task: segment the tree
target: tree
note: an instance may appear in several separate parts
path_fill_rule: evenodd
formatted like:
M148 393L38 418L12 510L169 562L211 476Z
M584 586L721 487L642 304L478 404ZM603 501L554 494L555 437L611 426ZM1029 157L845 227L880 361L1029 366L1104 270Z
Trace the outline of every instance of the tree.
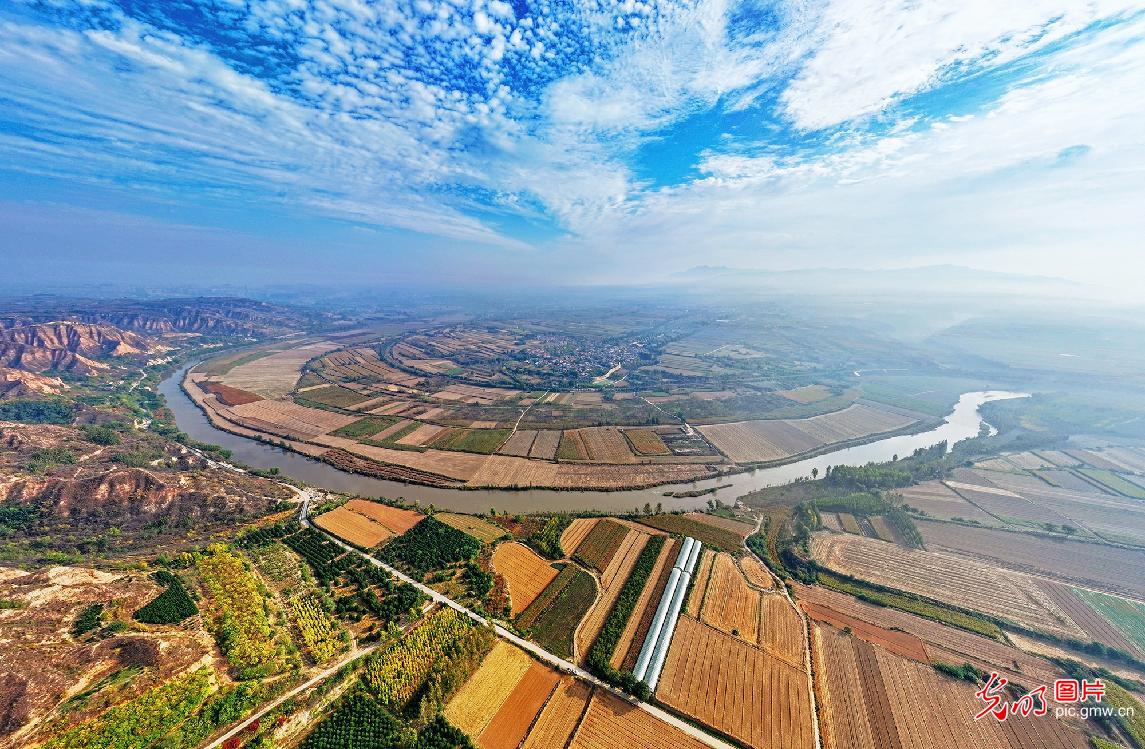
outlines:
M813 467L811 473L813 479L817 479L819 472L818 467Z
M646 502L643 509L645 515L652 515L652 508L650 502Z

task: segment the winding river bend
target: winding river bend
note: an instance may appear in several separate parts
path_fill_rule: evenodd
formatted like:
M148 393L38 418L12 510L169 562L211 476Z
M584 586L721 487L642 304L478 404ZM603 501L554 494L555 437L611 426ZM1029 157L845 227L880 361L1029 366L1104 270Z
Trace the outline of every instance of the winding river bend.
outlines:
M905 456L922 447L930 447L943 440L952 443L978 434L982 420L978 408L986 402L1022 397L1028 394L1004 391L981 391L964 393L941 425L926 432L897 436L839 450L783 465L693 482L626 491L462 490L427 487L352 474L299 454L217 429L179 387L191 363L174 371L158 386L180 429L196 440L219 445L231 451L235 460L258 469L278 468L283 474L332 491L371 496L399 497L461 512L485 512L491 508L516 513L548 510L626 512L649 503L662 503L665 509L692 509L703 507L712 496L730 504L736 498L756 489L788 483L809 475L815 467L822 473L830 465L860 465L873 461L888 461L895 455ZM728 485L707 496L686 498L664 496L665 492L699 490Z

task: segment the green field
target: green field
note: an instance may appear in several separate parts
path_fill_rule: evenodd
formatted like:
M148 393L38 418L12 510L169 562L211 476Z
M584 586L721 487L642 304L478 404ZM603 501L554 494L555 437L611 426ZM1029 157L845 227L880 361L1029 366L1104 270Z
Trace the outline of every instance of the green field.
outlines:
M369 416L347 425L332 432L333 435L357 439L375 434L397 423L397 419L391 417Z
M596 586L592 576L573 565L568 565L533 604L520 615L518 625L527 630L529 637L543 647L565 659L572 656L572 639L577 626L596 598ZM529 610L544 598L545 606L539 610ZM552 588L557 595L548 595Z
M1118 475L1108 470L1098 469L1078 468L1078 472L1110 489L1115 492L1128 497L1138 499L1145 499L1145 489L1130 482Z
M436 449L440 449L485 454L492 454L508 437L511 430L507 429L460 429L446 435L443 440L433 442L431 446Z
M347 388L336 386L307 391L300 395L295 397L295 401L303 405L322 406L328 406L338 408L346 408L366 401L370 398Z
M1145 653L1145 604L1143 604L1096 592L1074 588L1076 594L1140 649Z

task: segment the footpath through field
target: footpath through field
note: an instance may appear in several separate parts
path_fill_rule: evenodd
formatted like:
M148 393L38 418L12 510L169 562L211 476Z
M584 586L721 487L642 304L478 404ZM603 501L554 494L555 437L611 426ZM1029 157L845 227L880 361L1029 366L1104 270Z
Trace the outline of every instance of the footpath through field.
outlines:
M491 624L496 635L527 651L540 660L566 673L571 674L604 690L715 749L734 749L733 745L706 732L649 703L639 701L599 679L589 672L498 625L439 592L417 581L393 567L345 543L312 524L308 515L311 492L301 492L303 499L299 519L303 525L320 533L344 549L357 554L367 561L416 588L432 600L440 604L451 608L484 626Z

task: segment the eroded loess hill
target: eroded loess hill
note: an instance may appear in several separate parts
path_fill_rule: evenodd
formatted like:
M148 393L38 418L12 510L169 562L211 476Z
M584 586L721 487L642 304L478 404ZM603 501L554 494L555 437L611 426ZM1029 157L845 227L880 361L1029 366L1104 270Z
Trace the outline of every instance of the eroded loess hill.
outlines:
M9 398L20 398L32 396L58 395L70 388L61 379L6 367L0 367L0 399Z
M129 629L111 624L130 621L132 613L161 590L144 572L120 574L84 568L55 566L27 573L19 569L0 567L0 680L0 747L33 744L35 732L43 739L52 732L42 724L58 712L67 714L67 723L75 723L102 710L104 698L122 701L212 655L212 641L200 628L171 626ZM99 616L89 616L96 626L85 633L76 621L97 606Z
M227 471L205 470L201 460L183 447L129 436L117 445L97 445L88 440L84 431L70 427L0 422L0 523L5 529L6 554L32 560L50 551L112 554L180 547L237 524L281 509L280 503L291 498L291 491L272 481Z

